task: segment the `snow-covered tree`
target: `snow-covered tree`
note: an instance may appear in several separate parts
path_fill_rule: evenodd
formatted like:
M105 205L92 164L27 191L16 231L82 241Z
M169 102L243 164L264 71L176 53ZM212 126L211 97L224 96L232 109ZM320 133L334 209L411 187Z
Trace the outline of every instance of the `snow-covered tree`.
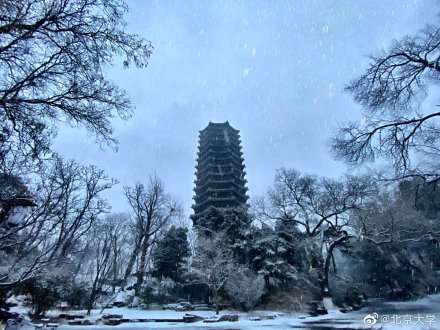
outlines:
M351 224L351 212L360 209L373 191L374 186L370 180L366 178L349 176L341 180L319 178L309 175L303 175L295 170L281 169L276 172L274 186L270 189L266 198L261 199L254 204L254 211L258 220L265 222L272 223L276 222L289 224L293 232L300 233L303 238L305 255L310 269L317 271L319 285L323 294L328 291L328 278L334 249L350 238L355 236Z
M156 175L150 177L147 186L141 183L137 183L134 187L124 187L127 199L132 209L134 217L134 228L136 239L124 276L126 280L131 273L137 259L138 259L136 274L137 280L135 286L137 296L144 279L145 272L147 268L147 260L152 247L174 219L181 217L182 213L182 208L175 198L165 192L164 186L162 182Z
M101 192L112 187L117 181L108 178L103 171L93 166L82 166L73 161L65 161L59 157L55 157L43 166L38 180L30 190L37 206L24 218L22 222L11 225L2 226L0 230L0 287L10 288L50 270L51 266L61 266L71 261L74 254L81 252L83 239L95 220L109 209L106 201L99 196Z
M263 276L259 275L246 267L238 266L234 273L229 276L226 283L225 288L229 296L236 305L247 311L251 310L256 304L264 293L265 291L265 284Z
M89 314L99 294L102 290L104 285L110 283L113 276L114 256L114 252L117 247L115 237L118 233L118 223L112 221L112 218L103 218L94 222L91 229L88 234L89 238L87 251L89 254L89 269L88 271L90 287L89 297L87 303L87 313Z
M188 229L186 228L172 226L157 243L153 250L152 256L154 267L153 275L159 277L157 278L167 277L176 282L182 282L182 277L185 271L186 260L190 255L190 250L187 235Z
M234 259L233 253L229 245L226 240L226 235L221 232L209 237L203 236L199 236L196 251L190 271L190 273L196 277L200 283L206 284L209 288L213 295L213 300L216 306L216 312L218 315L219 309L219 291L224 285L231 274L235 273L238 266Z
M195 226L195 228L200 234L208 236L217 232L223 232L227 234L227 239L231 242L243 236L243 235L250 227L252 220L248 213L248 206L230 207L213 207L213 206L201 215Z
M357 236L345 242L340 250L347 259L339 260L339 265L344 276L337 276L334 280L351 288L355 288L358 293L365 292L369 295L386 297L396 299L406 299L434 291L440 283L437 271L440 267L439 241L440 237L439 225L436 217L432 218L433 210L428 206L432 206L438 192L425 185L418 186L418 179L401 182L394 190L382 191L368 202L365 208L352 214L353 226ZM419 194L423 194L423 208L415 203Z
M234 249L242 254L246 264L264 278L267 288L272 283L278 286L296 280L302 267L302 259L306 257L301 250L301 239L297 239L294 232L281 230L280 226L271 227L265 224L260 228L254 228L246 238L240 244L236 243Z
M133 107L126 93L106 78L104 68L114 63L115 57L121 57L125 68L132 64L138 67L145 67L152 50L151 44L140 36L125 32L124 13L128 10L123 0L25 0L21 1L9 0L1 0L0 5L0 87L0 120L2 127L0 134L0 170L13 166L17 169L45 157L51 148L51 140L55 136L58 122L67 122L74 126L83 126L100 141L115 145L111 120L116 116L126 119Z
M68 296L72 293L74 284L74 276L65 269L61 269L51 268L51 271L40 275L24 282L19 287L19 292L30 296L32 305L31 314L35 317L42 317L49 309L53 307L61 300L67 300Z

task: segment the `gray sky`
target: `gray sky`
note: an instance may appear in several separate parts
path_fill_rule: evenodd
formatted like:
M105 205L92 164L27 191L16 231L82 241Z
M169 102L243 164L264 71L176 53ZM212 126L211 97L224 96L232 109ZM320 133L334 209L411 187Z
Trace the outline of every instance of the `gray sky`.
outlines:
M127 30L141 35L152 42L155 48L147 69L121 69L122 63L116 63L109 73L112 80L128 91L137 108L132 118L127 122L115 120L116 135L120 142L118 153L99 149L92 138L78 130L62 129L53 147L66 157L78 159L82 163L95 164L120 181L119 185L106 195L116 212L129 210L122 192L122 185L132 185L137 181L146 181L154 171L165 182L166 190L181 199L187 215L191 212L198 132L210 122L223 122L228 120L241 134L250 197L263 194L271 183L276 169L284 166L317 175L339 177L346 169L342 164L333 160L328 153L327 143L339 123L349 120L360 120L360 109L343 90L345 84L362 73L368 62L366 55L377 52L391 43L392 39L415 33L427 23L436 22L440 7L438 2L429 0L395 1L201 1L163 1L127 0L130 11L126 17L128 23Z

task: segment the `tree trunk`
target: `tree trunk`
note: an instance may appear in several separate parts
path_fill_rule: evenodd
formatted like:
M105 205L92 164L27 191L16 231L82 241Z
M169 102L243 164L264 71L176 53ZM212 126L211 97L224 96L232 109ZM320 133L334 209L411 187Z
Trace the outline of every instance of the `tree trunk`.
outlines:
M218 293L216 289L212 289L212 297L214 301L215 307L215 314L219 315L218 314L220 313L220 307L218 303Z
M146 265L146 258L149 245L149 241L148 237L145 237L143 241L140 260L138 270L136 275L137 279L135 287L135 296L139 297L140 289L141 285L143 284L144 276Z
M328 255L326 257L324 267L323 276L321 286L322 284L322 292L324 297L328 295L329 295L329 272L331 260L331 255L333 254L329 251Z
M113 237L113 276L112 291L114 295L116 291L117 270L117 237L115 234Z
M331 243L328 249L328 251L325 259L323 272L322 277L322 284L321 282L323 296L329 295L329 274L330 266L333 256L333 252L334 248L341 244L350 237L350 236L344 233L344 236L342 236L337 239Z
M136 259L139 253L142 242L143 237L141 237L138 241L136 245L131 254L124 276L124 282L127 283L128 278L130 275L134 266Z
M91 311L92 308L93 310L93 306L96 296L96 290L95 283L91 290L89 298L87 302L87 315L90 315Z
M99 289L99 282L101 269L100 271L99 266L96 271L96 273L92 286L89 298L87 304L87 315L90 315L91 310L95 301L97 293Z

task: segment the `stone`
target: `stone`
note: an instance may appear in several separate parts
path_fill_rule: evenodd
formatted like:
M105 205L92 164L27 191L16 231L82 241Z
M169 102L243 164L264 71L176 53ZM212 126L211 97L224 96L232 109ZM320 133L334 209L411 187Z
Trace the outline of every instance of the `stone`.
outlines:
M263 315L261 318L265 320L274 320L276 317L276 315Z
M239 318L237 314L228 314L220 316L219 321L219 322L223 321L227 321L232 322L238 321Z
M104 319L103 321L104 325L108 325L113 326L118 325L122 323L122 319L120 318L112 318L108 319Z
M34 330L36 327L27 319L23 316L19 315L11 319L8 319L6 323L5 330Z
M219 322L221 321L217 318L213 318L215 319L206 319L202 322L207 323L214 323Z
M187 323L192 323L204 320L204 318L196 315L190 314L185 314L183 317L184 322Z
M59 318L64 319L70 320L83 319L85 318L85 316L80 314L73 314L61 313L60 315L59 313Z
M121 314L105 314L100 318L105 319L122 319L123 317L123 315Z

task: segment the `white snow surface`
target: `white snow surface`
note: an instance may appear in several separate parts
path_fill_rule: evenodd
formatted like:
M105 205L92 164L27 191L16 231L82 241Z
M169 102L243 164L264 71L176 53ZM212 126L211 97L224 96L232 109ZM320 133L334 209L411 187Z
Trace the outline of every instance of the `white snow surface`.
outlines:
M269 326L272 330L288 328L292 321L304 315L293 314L288 316L279 312L271 311L256 311L249 313L245 313L233 311L221 311L217 316L214 311L186 311L158 310L146 310L123 308L116 308L106 309L103 314L99 314L100 310L93 310L89 319L95 320L105 314L122 314L124 318L139 319L180 319L186 314L190 314L200 316L206 318L215 318L222 315L231 314L239 314L239 321L235 322L202 323L202 321L193 323L169 322L160 322L124 323L117 326L105 326L101 325L85 326L75 326L63 325L58 328L60 330L66 330L107 329L114 328L119 330L124 329L131 329L133 328L142 329L211 329L215 328L222 329L251 329ZM253 321L249 318L265 316L263 315L276 315L275 320L269 320ZM280 327L274 327L276 325Z
M116 326L95 325L89 326L70 326L66 324L61 325L58 330L109 330L113 328L117 330L130 329L173 329L177 330L196 329L240 329L244 330L257 329L269 329L273 330L286 329L358 329L407 330L411 329L418 330L440 330L440 295L432 295L419 300L407 302L381 302L377 305L373 303L368 307L356 312L344 313L337 311L333 311L326 315L312 317L298 314L275 311L254 311L250 313L245 313L233 311L221 311L219 315L230 314L239 314L239 322L202 323L202 321L194 323L166 322L123 323ZM211 311L195 311L183 312L167 310L150 310L130 309L124 307L107 309L101 315L98 309L92 311L89 320L96 320L104 314L122 314L124 318L139 319L161 318L165 319L180 319L186 314L192 314L207 318L216 317L215 312ZM379 321L373 325L363 324L364 317L373 313L378 313L380 317L386 314L390 316L398 315L402 318L409 315L413 318L418 315L435 315L434 321L430 324L425 323L411 324L382 323ZM253 321L252 318L260 317L265 315L276 315L274 320ZM76 314L85 314L85 311L72 311ZM51 311L49 315L57 315L58 311Z

